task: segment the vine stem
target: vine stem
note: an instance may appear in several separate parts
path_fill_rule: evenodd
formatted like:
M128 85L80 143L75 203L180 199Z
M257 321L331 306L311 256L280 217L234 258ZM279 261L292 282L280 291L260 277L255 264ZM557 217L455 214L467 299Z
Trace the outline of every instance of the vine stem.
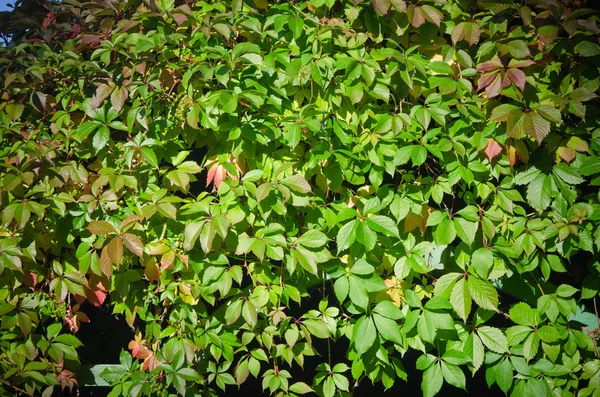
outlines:
M28 393L25 390L13 385L5 380L0 378L0 382L1 382L11 388L21 393L26 394Z

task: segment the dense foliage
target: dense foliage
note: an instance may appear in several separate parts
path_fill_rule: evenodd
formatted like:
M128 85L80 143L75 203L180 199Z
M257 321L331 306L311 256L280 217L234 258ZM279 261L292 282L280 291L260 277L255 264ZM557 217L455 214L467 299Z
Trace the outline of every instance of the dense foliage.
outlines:
M583 0L423 0L197 1L149 0L63 1L59 3L20 1L13 12L2 14L2 33L8 43L0 52L2 99L0 105L0 387L6 394L50 395L77 386L78 351L83 345L76 332L90 320L85 310L105 304L135 331L119 362L99 374L113 386L110 396L217 395L255 376L269 395L348 395L365 382L381 383L385 388L406 380L405 353L417 352L424 396L434 396L445 383L464 389L470 376L484 376L489 386L512 396L600 396L600 334L595 310L600 284L600 145L598 12ZM299 378L307 359L320 362L310 380Z

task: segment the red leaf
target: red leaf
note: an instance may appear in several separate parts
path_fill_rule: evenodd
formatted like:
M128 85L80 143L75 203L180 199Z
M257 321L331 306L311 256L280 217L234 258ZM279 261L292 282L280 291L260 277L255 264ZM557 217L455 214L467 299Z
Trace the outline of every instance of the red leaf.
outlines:
M90 320L86 314L82 312L78 311L80 305L74 305L72 310L68 310L64 318L63 319L63 323L69 326L69 328L72 333L76 333L79 329L82 322L90 323Z
M501 61L498 57L494 57L492 60L485 62L477 67L477 72L478 72L482 73L499 69L504 69L504 66Z
M34 290L37 283L37 275L36 273L31 271L25 270L23 273L23 283L32 290Z
M492 138L488 138L488 144L485 150L485 152L490 162L498 155L502 152L502 147Z
M526 79L525 73L519 69L513 68L509 68L506 74L510 80L511 80L514 85L521 89L522 93L524 91Z
M488 98L492 98L498 95L500 90L502 87L502 79L500 75L501 74L497 74L495 79L486 87L486 93Z
M212 181L214 184L217 189L225 178L228 172L222 167L219 163L215 163L209 170L208 172L206 186L208 187Z
M487 86L497 77L499 72L492 72L494 73L490 73L482 75L479 80L477 91L479 91Z
M89 302L93 305L97 307L103 304L107 296L107 289L100 278L96 275L92 275L88 283L90 288L85 290L86 296Z
M150 356L145 359L143 364L142 366L142 370L152 371L161 364L163 363L159 361L158 361L153 353Z

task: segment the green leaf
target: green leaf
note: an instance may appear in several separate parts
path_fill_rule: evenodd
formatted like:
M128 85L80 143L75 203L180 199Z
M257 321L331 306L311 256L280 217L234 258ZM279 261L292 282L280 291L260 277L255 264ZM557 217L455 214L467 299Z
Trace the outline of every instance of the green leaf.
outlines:
M302 322L302 325L305 326L310 333L318 338L325 339L330 337L330 332L328 327L326 323L322 320L315 320L307 319Z
M556 293L557 295L563 298L569 298L579 291L578 289L570 285L566 284L562 284L557 288Z
M429 66L430 70L436 73L441 74L454 75L454 72L448 63L445 62L436 61L429 63Z
M477 333L484 345L490 350L501 354L509 352L508 346L508 342L506 336L502 332L502 331L496 328L487 326L482 326L477 329Z
M183 246L184 250L189 251L193 248L195 243L199 236L201 230L204 225L205 221L200 222L194 222L189 224L185 227L184 236L184 241Z
M498 294L495 288L488 282L477 278L478 277L470 276L468 279L468 283L469 291L473 300L478 304L481 308L489 310L498 311Z
M502 391L507 394L510 389L512 385L513 379L513 369L508 358L504 358L498 363L494 369L496 377L496 382Z
M293 393L300 394L306 394L314 391L313 390L313 389L305 383L303 382L296 382L289 387L289 391Z
M600 46L597 44L592 42L586 41L580 41L574 48L575 53L576 53L585 57L592 57L600 54Z
M367 226L365 222L359 222L356 228L356 241L364 245L367 250L370 251L376 246L377 240L377 235Z
M236 111L238 104L238 96L234 93L226 91L221 91L219 96L219 100L220 110L226 113L233 113Z
M439 364L434 364L424 371L421 386L423 393L423 397L433 397L440 391L443 384L444 376L441 368Z
M490 250L486 248L478 248L472 255L471 261L471 265L474 269L477 274L483 279L487 279L489 272L493 265L494 259L492 254Z
M535 327L539 325L541 321L541 319L537 309L531 308L527 303L521 302L516 304L511 308L509 312L511 320L517 324L526 326Z
M93 138L92 143L92 145L96 151L96 153L98 152L105 147L108 142L110 138L110 130L105 126L100 126L97 131Z
M312 192L311 186L309 184L303 176L299 174L294 175L289 177L287 177L280 181L284 185L294 191L304 194Z
M515 58L524 58L529 56L530 52L525 41L521 40L511 40L506 46L511 56Z
M551 201L552 195L552 182L551 178L545 175L540 173L535 179L530 182L527 188L527 200L531 205L534 209L540 212L547 208Z
M352 220L341 227L338 233L336 239L337 245L337 249L338 255L342 251L350 247L351 243L352 245L356 239L357 220Z
M386 216L379 215L375 215L366 218L366 222L370 228L370 229L388 236L399 237L398 229L396 223L390 218Z
M530 333L525 341L523 348L523 352L524 356L528 361L532 359L536 356L539 349L539 345L540 339L537 333Z
M443 361L440 363L443 377L446 382L458 388L465 389L466 381L463 371L457 366Z
M377 331L374 322L370 316L363 316L355 323L352 339L356 350L359 355L363 354L372 347L375 342L377 335Z
M469 290L467 286L466 278L464 277L458 280L452 290L450 297L450 302L452 306L456 312L459 316L466 324L466 322L471 310L471 296Z
M443 296L449 299L451 291L455 285L456 281L462 274L453 272L452 273L448 273L441 276L435 283L434 288L434 292L435 296Z
M349 297L353 304L364 311L366 311L369 303L369 299L367 290L364 284L360 278L352 275L349 279Z
M454 220L450 219L446 219L439 224L435 229L434 233L434 237L437 244L442 245L448 245L452 243L456 237L456 231L455 224Z
M393 342L401 346L403 342L402 334L400 330L400 326L393 320L378 314L374 312L373 316L374 322L380 335L385 339L389 341Z
M468 221L465 219L458 217L456 217L453 219L456 233L461 240L470 245L474 242L475 236L477 229L477 223Z
M320 248L324 246L329 240L325 234L317 230L310 230L300 236L297 242L301 245L308 248Z
M558 329L553 326L547 325L545 325L541 327L535 332L542 341L546 343L553 343L559 340L560 339L560 335Z
M401 310L390 301L380 301L373 310L373 312L387 318L394 320L400 320L403 316Z
M288 20L288 24L290 28L293 33L294 38L297 40L299 39L303 32L304 26L304 22L303 18L297 17L293 17Z

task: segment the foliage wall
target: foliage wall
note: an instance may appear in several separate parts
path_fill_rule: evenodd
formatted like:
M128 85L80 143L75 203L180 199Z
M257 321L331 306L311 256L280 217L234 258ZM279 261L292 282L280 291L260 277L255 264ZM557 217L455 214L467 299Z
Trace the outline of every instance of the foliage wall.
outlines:
M583 0L418 0L203 1L133 0L38 2L20 1L12 13L2 13L2 32L8 43L0 52L2 99L0 105L0 383L5 395L49 395L77 386L78 353L88 341L77 338L79 328L95 326L85 312L105 304L135 331L118 364L100 375L113 386L110 396L218 395L256 377L269 395L351 396L357 386L373 382L389 388L406 380L406 352L417 352L423 395L434 396L444 384L468 389L467 377L484 377L490 388L512 396L600 396L599 322L594 310L599 287L600 211L599 45L597 4ZM306 360L319 363L311 379L299 381Z

